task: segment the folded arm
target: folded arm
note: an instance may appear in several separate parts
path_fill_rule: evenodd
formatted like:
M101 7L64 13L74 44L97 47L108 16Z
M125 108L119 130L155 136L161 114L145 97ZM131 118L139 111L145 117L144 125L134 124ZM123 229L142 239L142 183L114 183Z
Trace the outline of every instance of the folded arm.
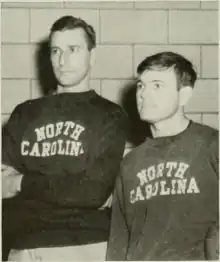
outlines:
M21 166L20 156L19 151L19 139L20 135L21 125L19 125L20 119L20 106L17 106L11 115L7 123L2 129L2 164L1 168L2 174L2 198L11 198L15 196L19 193L21 185L21 181L23 176L18 170Z

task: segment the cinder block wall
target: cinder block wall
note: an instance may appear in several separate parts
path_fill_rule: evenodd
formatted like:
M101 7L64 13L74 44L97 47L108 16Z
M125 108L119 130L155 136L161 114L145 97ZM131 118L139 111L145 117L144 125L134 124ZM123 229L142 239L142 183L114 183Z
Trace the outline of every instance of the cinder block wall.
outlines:
M218 39L218 1L183 1L101 2L66 2L42 3L2 2L2 9L2 121L6 120L16 105L25 100L41 96L39 85L37 80L35 54L41 40L46 37L53 22L62 15L68 14L81 17L93 25L97 33L97 61L92 73L91 87L95 89L98 93L110 100L121 103L122 90L135 74L136 66L144 57L159 51L168 50L177 52L192 60L198 71L198 81L196 85L194 97L185 109L191 119L218 128L218 49L217 45Z

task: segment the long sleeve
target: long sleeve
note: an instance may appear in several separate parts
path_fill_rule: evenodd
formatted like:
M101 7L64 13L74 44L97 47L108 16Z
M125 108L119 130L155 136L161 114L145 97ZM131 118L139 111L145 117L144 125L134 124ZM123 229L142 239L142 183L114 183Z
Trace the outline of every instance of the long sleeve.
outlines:
M128 244L128 231L126 222L125 217L125 208L123 198L123 188L122 184L121 179L122 178L118 177L116 183L116 185L113 198L112 209L111 225L109 241L108 243L107 250L106 260L109 261L121 261L126 259L127 248Z
M219 218L218 211L219 203L217 203L216 208L216 222L209 228L205 241L205 251L206 259L209 260L218 260L219 258ZM210 158L210 163L213 169L215 174L216 174L217 180L216 182L218 183L219 175L219 149L218 136L218 132L215 132L215 134L212 139L212 141L210 144L208 151Z
M26 176L23 177L21 189L21 193L30 198L40 199L44 201L77 207L99 207L103 205L113 190L116 176L118 174L120 163L122 158L126 139L125 130L127 126L127 119L123 113L121 115L109 120L109 121L104 130L96 132L94 139L90 145L91 151L87 166L85 167L85 171L79 173L63 174L56 176L51 176L37 173L36 175Z
M217 132L215 132L212 138L212 140L209 147L208 152L210 156L210 162L214 171L216 174L217 178L219 178L219 173L218 175L219 171L219 141L218 137L219 133Z
M19 146L20 133L21 129L20 120L21 115L20 114L20 106L17 106L12 113L7 123L3 126L2 131L2 163L8 165L12 166L15 168L19 168L21 165L20 161Z

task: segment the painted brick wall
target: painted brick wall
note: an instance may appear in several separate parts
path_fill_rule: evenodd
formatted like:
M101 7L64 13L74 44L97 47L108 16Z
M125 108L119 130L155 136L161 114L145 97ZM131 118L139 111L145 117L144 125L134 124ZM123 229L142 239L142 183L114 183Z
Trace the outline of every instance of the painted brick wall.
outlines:
M144 57L159 51L168 50L177 52L192 60L197 69L199 79L196 85L194 96L186 108L187 115L194 120L218 128L218 50L217 46L218 38L218 1L171 1L95 2L66 2L40 3L41 2L24 3L2 2L2 9L2 121L6 121L16 104L25 100L38 97L41 95L37 79L35 55L40 42L48 33L50 27L55 20L63 15L69 14L81 17L93 25L97 33L97 40L98 44L96 64L93 68L91 86L100 94L107 98L120 104L122 99L123 89L130 81L135 74L136 66Z

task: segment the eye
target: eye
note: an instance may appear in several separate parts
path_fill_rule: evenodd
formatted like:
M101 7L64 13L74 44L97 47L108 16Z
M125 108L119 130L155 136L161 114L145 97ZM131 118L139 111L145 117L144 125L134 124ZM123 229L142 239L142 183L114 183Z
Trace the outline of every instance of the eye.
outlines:
M138 82L136 83L137 89L138 90L140 90L144 87L143 86L142 82Z
M70 46L69 49L71 53L75 53L79 52L80 48L80 47L76 45L77 46Z
M162 87L162 83L158 82L155 82L154 85L154 89L160 89Z
M59 53L59 49L57 48L51 48L50 52L52 56L53 55L54 55Z

